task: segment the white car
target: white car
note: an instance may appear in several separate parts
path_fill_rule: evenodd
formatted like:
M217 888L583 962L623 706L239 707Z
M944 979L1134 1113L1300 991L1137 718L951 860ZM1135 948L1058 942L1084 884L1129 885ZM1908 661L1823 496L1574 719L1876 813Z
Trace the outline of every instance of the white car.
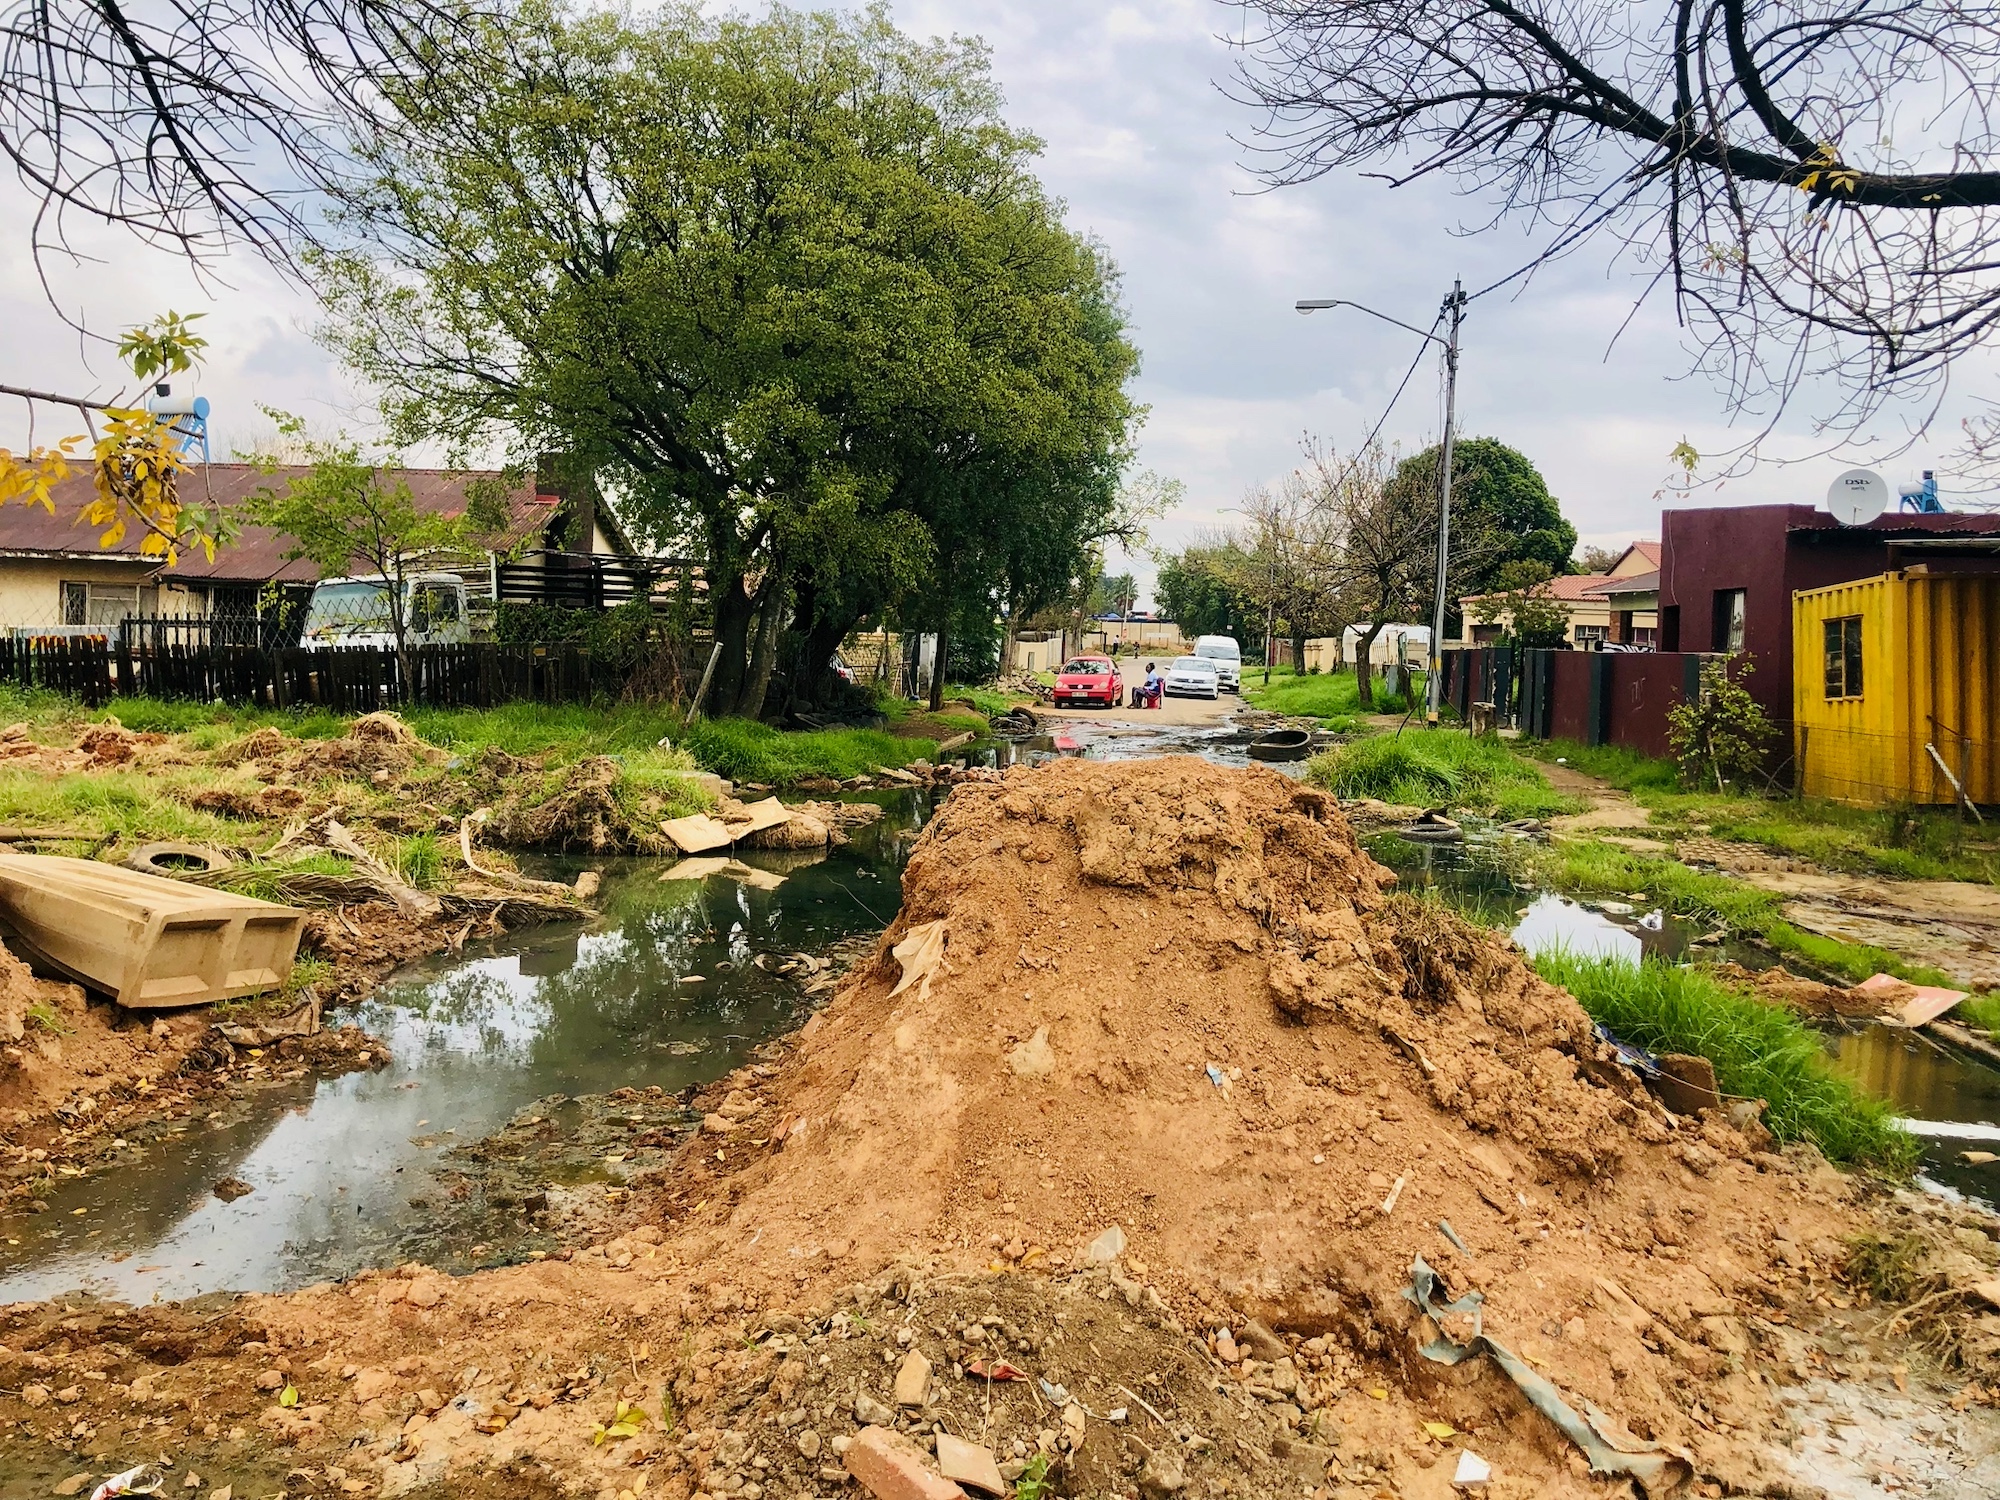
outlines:
M1173 660L1166 675L1164 693L1168 696L1193 696L1217 699L1220 692L1220 680L1215 661L1199 656L1186 656Z
M1222 689L1234 693L1240 692L1240 672L1241 656L1239 644L1231 637L1216 635L1198 637L1194 647L1194 655L1211 661L1215 668Z

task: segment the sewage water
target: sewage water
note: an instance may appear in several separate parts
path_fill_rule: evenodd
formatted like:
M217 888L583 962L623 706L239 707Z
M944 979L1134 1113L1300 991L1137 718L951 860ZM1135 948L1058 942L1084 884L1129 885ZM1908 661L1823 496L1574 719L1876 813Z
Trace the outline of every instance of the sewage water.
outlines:
M132 1150L117 1169L64 1184L45 1197L50 1211L0 1220L0 1301L40 1298L79 1289L134 1302L227 1290L281 1290L403 1259L434 1230L452 1147L471 1145L534 1104L560 1127L574 1123L579 1105L551 1099L654 1086L670 1092L738 1067L759 1044L798 1025L812 1002L801 985L755 965L757 954L817 953L878 932L896 914L900 868L932 805L927 793L876 794L887 813L826 858L772 852L741 855L758 877L662 881L671 860L591 861L605 872L598 922L524 931L417 964L335 1021L353 1021L390 1041L393 1063L383 1070L297 1083L254 1095L219 1124L192 1119L184 1132ZM225 1202L213 1185L230 1176L250 1185L250 1193ZM619 1169L599 1164L593 1176L615 1183Z

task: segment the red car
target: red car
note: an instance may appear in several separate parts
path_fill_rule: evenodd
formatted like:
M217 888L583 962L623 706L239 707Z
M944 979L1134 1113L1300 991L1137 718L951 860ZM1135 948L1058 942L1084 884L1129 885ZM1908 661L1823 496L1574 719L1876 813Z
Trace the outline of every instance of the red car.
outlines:
M1069 660L1057 675L1053 701L1056 705L1098 703L1108 707L1118 707L1122 700L1123 688L1117 666L1109 657L1089 656Z

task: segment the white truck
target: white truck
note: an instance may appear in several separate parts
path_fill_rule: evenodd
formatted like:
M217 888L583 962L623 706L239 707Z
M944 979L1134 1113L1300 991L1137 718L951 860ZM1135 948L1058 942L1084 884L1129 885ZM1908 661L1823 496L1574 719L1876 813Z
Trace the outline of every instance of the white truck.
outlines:
M314 586L302 630L301 644L308 650L371 647L394 651L396 644L390 605L395 584L382 575L323 579ZM470 641L467 592L463 578L451 572L426 572L407 575L402 582L406 645L413 647Z

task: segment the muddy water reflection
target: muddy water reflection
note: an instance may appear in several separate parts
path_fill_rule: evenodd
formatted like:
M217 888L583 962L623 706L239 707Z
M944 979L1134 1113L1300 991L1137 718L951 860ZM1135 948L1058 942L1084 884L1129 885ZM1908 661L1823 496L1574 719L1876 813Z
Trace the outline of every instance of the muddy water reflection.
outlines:
M394 1063L387 1070L263 1092L219 1124L195 1120L112 1173L62 1186L48 1197L50 1212L7 1219L0 1251L0 1300L37 1298L80 1287L131 1300L296 1286L403 1258L398 1249L422 1241L441 1153L491 1133L532 1101L655 1084L669 1091L721 1075L761 1042L796 1025L810 1002L797 982L777 978L751 962L760 953L818 952L883 927L898 908L898 870L930 807L925 797L884 796L889 814L831 857L745 855L771 888L717 874L705 880L662 882L659 860L606 863L601 919L590 927L537 929L414 966L356 1010L352 1018L391 1041ZM223 1176L242 1178L254 1191L225 1203L211 1188Z
M1853 1032L1830 1035L1826 1043L1836 1070L1870 1092L1891 1100L1908 1118L1923 1120L2000 1124L2000 1072L1968 1060L1923 1032L1884 1026L1869 1026ZM1926 1178L1990 1206L2000 1204L2000 1162L1969 1166L1958 1158L1966 1150L2000 1151L1991 1141L1940 1139L1925 1141L1921 1170Z

